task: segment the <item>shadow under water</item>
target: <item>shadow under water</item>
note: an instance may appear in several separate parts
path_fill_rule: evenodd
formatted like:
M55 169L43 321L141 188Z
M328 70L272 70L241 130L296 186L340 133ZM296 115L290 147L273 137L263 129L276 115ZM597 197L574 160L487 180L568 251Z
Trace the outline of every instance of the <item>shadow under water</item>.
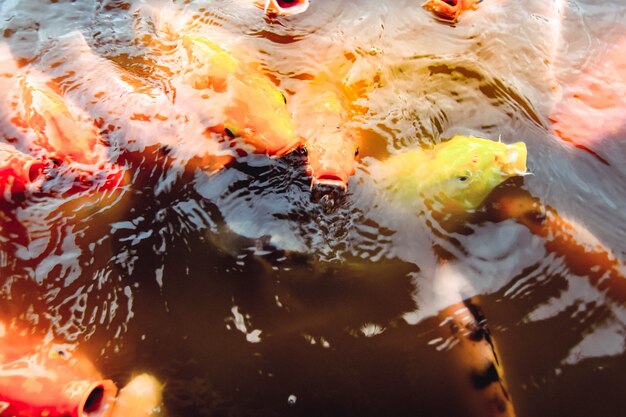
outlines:
M485 416L484 391L459 347L471 345L447 325L468 305L481 307L470 321L491 329L475 342L495 356L499 372L478 374L490 383L505 381L517 416L618 416L626 407L622 388L626 382L625 211L623 129L606 136L594 149L604 160L558 140L551 132L549 113L592 49L609 47L603 29L626 26L619 0L604 3L570 2L560 17L542 1L484 1L452 27L436 21L414 1L313 1L305 14L287 17L268 17L249 1L157 2L100 0L79 2L4 1L0 6L0 63L6 69L0 80L0 141L27 153L35 136L19 123L18 78L34 74L59 85L71 108L97 125L109 158L128 173L128 183L105 193L82 192L71 196L32 195L17 204L0 204L0 319L82 348L104 375L120 382L143 370L163 381L165 416L275 415L318 416L372 415ZM342 197L325 206L313 196L305 158L298 150L280 158L215 147L236 159L215 173L192 164L196 152L205 152L205 128L216 118L171 82L185 71L176 65L177 45L171 35L200 32L257 66L286 97L287 107L304 96L303 82L346 65L352 81L377 79L377 88L361 99L367 111L346 125L364 133L356 172ZM458 221L446 223L425 209L393 207L376 188L373 167L388 156L419 147L428 148L456 134L469 134L527 144L530 175L512 179L496 188L484 206Z

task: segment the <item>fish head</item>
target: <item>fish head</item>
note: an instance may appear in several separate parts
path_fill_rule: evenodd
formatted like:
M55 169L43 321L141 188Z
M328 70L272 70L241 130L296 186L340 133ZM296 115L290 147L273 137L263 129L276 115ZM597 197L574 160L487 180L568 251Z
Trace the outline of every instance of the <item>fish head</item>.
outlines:
M464 10L476 10L478 1L476 0L428 0L422 4L422 7L434 13L441 19L456 22L461 14Z
M159 413L162 403L162 395L163 385L153 376L145 373L134 377L126 386L121 389L114 409L110 417L145 417L162 415Z
M229 77L237 71L239 64L235 58L227 51L214 42L201 35L184 35L182 38L182 46L186 50L188 59L189 69L187 77L187 82L197 89L201 89L210 88L218 92L222 92L226 89Z
M312 178L312 186L332 186L345 189L349 179L355 172L356 164L356 160L359 154L359 150L358 143L353 136L353 133L349 130L340 129L315 138L315 140L305 140L304 148L306 151L308 161L307 172Z
M290 152L300 145L300 140L296 133L292 117L287 108L285 95L275 87L269 79L260 74L246 73L232 79L229 85L231 96L224 112L224 133L232 138L238 137L253 147L256 153L263 153L273 156L281 156Z
M0 414L5 415L45 415L58 416L63 415L101 417L110 417L117 393L117 388L112 381L103 379L90 360L75 350L75 345L46 342L25 329L15 327L14 325L0 322L0 364L4 368L10 368L10 372L4 372L0 381L0 406L5 405Z
M274 13L278 15L288 16L297 14L305 12L309 6L309 0L265 0L265 4L264 6L266 13Z
M443 204L438 208L448 211L477 209L493 189L509 178L525 174L527 150L523 142L509 144L468 136L455 136L449 140L434 147L430 156L426 161L428 176L424 190L425 197L433 202Z

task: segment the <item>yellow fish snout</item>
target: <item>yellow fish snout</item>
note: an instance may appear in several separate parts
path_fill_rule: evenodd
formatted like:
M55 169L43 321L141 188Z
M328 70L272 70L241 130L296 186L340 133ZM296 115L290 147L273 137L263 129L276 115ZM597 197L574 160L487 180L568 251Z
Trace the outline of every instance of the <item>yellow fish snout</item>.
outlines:
M496 162L500 164L501 171L507 176L511 176L522 175L526 173L527 165L526 167L527 153L526 143L520 142L508 145L505 144L504 157L496 156Z

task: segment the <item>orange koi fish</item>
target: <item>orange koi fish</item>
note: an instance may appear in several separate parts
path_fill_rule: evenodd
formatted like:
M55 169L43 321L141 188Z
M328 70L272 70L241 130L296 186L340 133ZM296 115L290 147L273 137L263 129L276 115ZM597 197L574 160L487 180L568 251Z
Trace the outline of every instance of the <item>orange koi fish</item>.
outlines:
M35 158L18 151L11 145L0 143L0 194L4 199L9 200L15 196L23 193L28 189L30 184L36 181L44 172L48 164L43 160Z
M83 165L75 166L66 160L60 159L51 155L46 155L38 158L19 151L9 144L0 143L0 201L15 204L21 202L24 198L25 194L66 196L75 194L92 189L100 191L109 191L124 185L128 180L123 169L110 164L92 167Z
M144 373L135 377L123 388L119 391L113 381L103 378L91 362L70 345L44 341L25 330L10 326L0 321L0 417L151 417L159 415L162 398L162 386L153 376Z
M338 80L335 74L324 72L317 76L296 93L292 105L297 132L302 138L308 161L307 172L312 178L312 185L329 185L346 188L349 178L354 174L361 141L361 132L350 124L354 118L366 112L367 108L357 104L356 100L365 96L368 86L359 83L347 85Z
M429 11L432 11L435 15L444 20L455 22L457 22L460 15L467 10L477 10L480 0L428 0L421 6Z
M0 191L2 200L16 202L27 192L34 194L44 194L70 195L93 188L103 191L110 190L121 185L125 178L123 169L106 162L104 155L98 155L96 146L98 135L94 127L75 119L61 96L57 94L47 87L36 87L25 77L20 81L21 116L20 123L35 133L36 139L34 143L38 149L33 149L33 155L25 154L9 144L0 143ZM50 184L55 178L54 185Z
M73 116L63 98L47 87L37 87L25 77L20 82L22 113L22 118L37 136L37 144L43 148L58 155L79 163L90 164L97 163L99 159L95 148L98 136L95 127L84 122L80 122Z
M89 360L72 349L69 345L46 343L25 331L10 327L0 322L0 416L31 417L39 416L58 417L110 417L117 392L115 384L110 380L104 379Z
M568 220L564 219L552 208L544 206L539 199L533 197L526 192L521 191L516 195L508 195L495 200L494 206L496 215L503 220L511 218L524 225L534 234L544 239L546 250L563 257L570 271L574 274L588 278L591 283L600 290L606 291L609 296L620 302L626 301L626 278L623 273L625 269L623 264L612 254L611 250L599 242L585 229Z
M594 148L600 140L606 139L619 134L623 137L626 127L626 55L623 50L626 46L626 37L609 50L598 54L591 64L584 69L580 77L570 86L566 86L563 98L555 106L549 116L552 126L553 135L569 143L592 154L605 163L607 161L598 154Z
M305 12L309 6L309 0L264 0L262 1L258 1L257 4L264 9L267 14L273 14L285 16L293 15Z

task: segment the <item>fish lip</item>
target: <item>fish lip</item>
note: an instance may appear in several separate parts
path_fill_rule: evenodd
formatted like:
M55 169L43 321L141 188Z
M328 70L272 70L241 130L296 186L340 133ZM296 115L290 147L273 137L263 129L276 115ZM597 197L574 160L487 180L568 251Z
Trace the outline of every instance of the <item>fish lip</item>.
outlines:
M281 6L277 0L271 1L272 0L267 0L266 7L265 6L266 11L271 8L268 6L271 5L279 14L287 16L289 15L293 15L305 12L309 6L309 0L297 0L293 2L293 4L286 7Z
M276 157L281 157L290 153L297 149L301 142L297 141L296 142L277 148L270 150L269 149L267 153L271 156Z
M311 183L312 188L318 185L325 185L334 186L346 190L347 186L348 178L339 174L335 173L325 173L321 175L317 175L313 176L312 181L312 185Z

